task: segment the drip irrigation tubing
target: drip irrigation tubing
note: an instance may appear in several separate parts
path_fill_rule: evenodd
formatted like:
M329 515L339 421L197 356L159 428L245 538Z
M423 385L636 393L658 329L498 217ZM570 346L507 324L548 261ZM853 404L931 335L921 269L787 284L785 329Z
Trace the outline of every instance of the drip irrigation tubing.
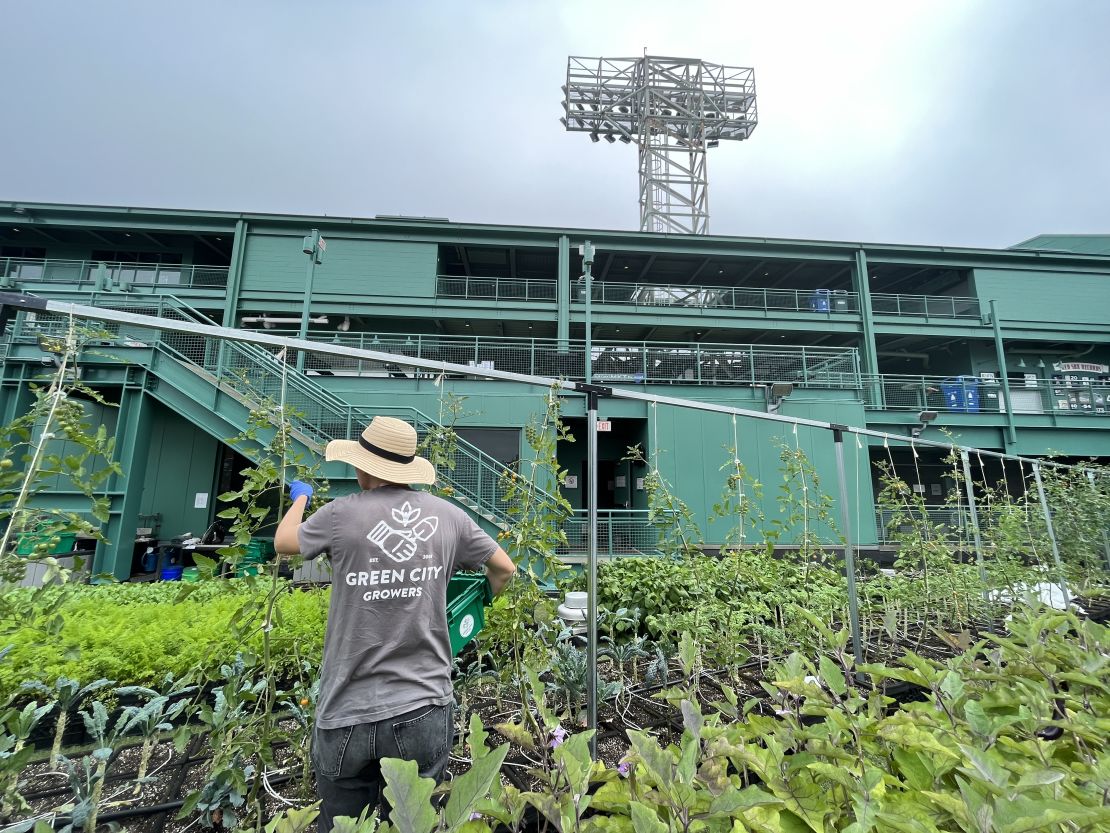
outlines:
M187 769L211 759L211 754L193 755L170 761L160 767L158 772L175 772L183 768ZM42 800L69 792L69 787L55 787L28 793L22 794L25 799L30 802ZM104 780L105 785L137 780L138 773L137 769L127 771L107 774ZM272 748L276 750L282 749L291 745L288 740L272 744ZM201 735L196 735L190 742L190 750L198 745ZM148 777L154 773L148 772ZM139 748L137 746L125 748ZM169 740L162 743L170 743Z
M102 823L106 824L127 819L146 817L178 810L184 805L186 799L177 799L157 805L141 806L98 814L97 818L98 826ZM281 785L299 776L292 774L288 774L274 777L268 780L271 785ZM60 827L73 823L71 817L65 816L58 816L52 822L52 826L56 831Z

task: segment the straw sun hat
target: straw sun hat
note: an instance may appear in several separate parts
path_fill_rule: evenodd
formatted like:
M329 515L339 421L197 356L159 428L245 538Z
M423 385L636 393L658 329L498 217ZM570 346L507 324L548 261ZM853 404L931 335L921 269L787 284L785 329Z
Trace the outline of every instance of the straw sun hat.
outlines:
M426 459L416 456L417 435L413 425L394 417L376 416L357 440L332 440L326 445L325 456L326 461L343 461L381 480L393 483L408 484L433 484L436 475L434 466Z

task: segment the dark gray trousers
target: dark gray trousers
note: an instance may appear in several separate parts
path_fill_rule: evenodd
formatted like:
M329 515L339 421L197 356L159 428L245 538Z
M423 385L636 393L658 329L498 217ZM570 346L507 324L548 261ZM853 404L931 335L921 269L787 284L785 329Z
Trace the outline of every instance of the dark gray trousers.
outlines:
M441 782L446 770L453 739L453 704L445 706L424 706L411 712L377 722L332 729L314 729L312 756L316 774L317 790L322 802L318 825L319 833L330 833L334 817L343 816L358 817L364 808L379 809L382 820L388 818L389 808L382 791L385 785L381 775L380 759L397 758L416 761L421 776Z

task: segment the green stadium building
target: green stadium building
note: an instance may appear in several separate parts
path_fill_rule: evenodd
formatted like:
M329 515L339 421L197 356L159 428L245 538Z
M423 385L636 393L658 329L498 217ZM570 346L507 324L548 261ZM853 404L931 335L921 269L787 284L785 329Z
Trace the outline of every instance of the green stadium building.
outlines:
M72 302L295 337L307 313L309 339L394 354L545 377L562 377L688 399L936 439L948 432L963 445L1024 456L1104 460L1110 453L1110 236L1044 235L1001 250L470 224L397 215L355 218L0 202L0 281L3 289ZM227 441L243 430L252 404L232 384L236 378L289 377L290 402L306 415L299 442L314 455L329 438L355 436L372 413L402 415L424 432L436 424L447 392L464 397L457 466L444 474L460 501L490 530L512 524L498 495L498 474L530 456L522 428L543 408L545 389L519 382L428 372L391 362L315 354L284 367L262 348L215 342L183 333L146 332L84 356L81 379L116 407L88 402L89 414L115 434L123 474L108 482L111 518L93 568L125 580L137 571L136 529L164 540L208 529L245 461ZM628 447L639 445L689 508L709 547L721 545L725 531L709 521L735 451L751 478L763 484L762 511L773 517L783 447L805 450L824 491L849 504L853 537L864 550L886 547L888 532L876 500L882 463L902 472L943 522L952 485L942 450L848 441L848 494L838 494L829 432L792 430L789 425L626 399L602 399L597 494L603 552L624 554L652 550L644 464L627 459ZM3 359L0 417L6 424L30 406L33 385L51 359L34 336L34 314L21 312L8 327ZM586 442L560 444L559 461L569 475L561 489L577 512L568 529L568 559L583 552ZM586 423L582 396L567 396L562 411L572 434L582 439ZM1020 467L978 462L987 478L1021 477ZM317 266L302 250L313 229L327 242ZM588 294L579 246L588 241L597 250ZM353 485L348 470L328 468L339 492Z

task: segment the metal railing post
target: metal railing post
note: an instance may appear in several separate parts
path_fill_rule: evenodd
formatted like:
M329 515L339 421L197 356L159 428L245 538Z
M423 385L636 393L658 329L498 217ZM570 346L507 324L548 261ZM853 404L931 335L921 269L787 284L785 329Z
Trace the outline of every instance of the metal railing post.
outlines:
M855 556L852 540L852 533L848 500L839 500L844 539L845 571L847 580L850 628L853 654L857 668L863 661L863 657L857 595ZM845 467L843 445L843 433L847 426L833 424L832 428L837 471L838 483L841 495L849 495Z
M1066 578L1053 526L1051 513L1043 486L1039 464L1033 464L1032 467L1040 501L1045 519L1047 533L1049 537L1059 578L1061 591L1064 599L1065 609L1071 606L1070 595L1068 591Z
M598 393L591 391L587 393L587 426L588 438L587 479L588 497L587 501L588 521L587 584L587 728L595 730L590 740L591 757L596 757L597 697L597 538L598 531L597 516L597 478L598 448L597 426L598 412Z
M989 597L981 536L969 456L966 450L960 453L963 470L968 503L969 518L975 547L979 576L982 586L982 593L985 601Z

